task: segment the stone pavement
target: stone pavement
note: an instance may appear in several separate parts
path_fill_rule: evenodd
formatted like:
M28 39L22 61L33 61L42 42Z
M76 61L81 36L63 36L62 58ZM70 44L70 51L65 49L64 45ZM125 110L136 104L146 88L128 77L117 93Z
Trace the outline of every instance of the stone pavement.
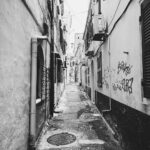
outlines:
M121 149L117 141L114 139L113 132L103 118L94 104L91 103L91 102L86 95L82 90L80 90L78 86L74 84L70 85L72 84L66 86L65 90L61 98L58 106L55 111L54 117L50 120L48 120L37 143L37 150L121 150Z

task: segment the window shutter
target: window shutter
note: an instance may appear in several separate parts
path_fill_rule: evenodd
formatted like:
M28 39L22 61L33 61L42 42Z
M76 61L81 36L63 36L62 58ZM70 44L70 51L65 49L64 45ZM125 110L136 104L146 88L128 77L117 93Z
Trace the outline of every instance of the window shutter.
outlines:
M142 18L142 36L143 52L142 50L143 56L143 83L144 97L149 98L150 98L150 2L149 0L145 0L142 4L141 6Z

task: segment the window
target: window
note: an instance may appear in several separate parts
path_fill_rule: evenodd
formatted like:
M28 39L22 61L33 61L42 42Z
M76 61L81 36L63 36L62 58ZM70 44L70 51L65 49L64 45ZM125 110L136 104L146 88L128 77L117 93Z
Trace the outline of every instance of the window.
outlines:
M102 85L102 54L101 51L98 55L97 60L97 83L98 87L100 87L101 89Z
M141 6L142 18L141 16L142 22L142 46L143 62L143 85L144 97L149 98L150 98L150 1L148 0L144 0L144 1Z

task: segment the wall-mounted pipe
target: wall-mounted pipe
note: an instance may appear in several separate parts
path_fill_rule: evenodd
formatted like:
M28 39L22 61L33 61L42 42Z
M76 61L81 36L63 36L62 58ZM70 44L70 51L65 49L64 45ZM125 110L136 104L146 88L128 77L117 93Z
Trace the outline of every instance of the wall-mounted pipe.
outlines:
M30 109L30 139L29 143L30 149L33 149L35 147L36 135L36 88L37 72L37 38L32 38L31 43L31 94Z
M110 37L108 37L109 51L108 50L109 56L109 86L110 84L111 85L111 82L112 82L111 79L111 58L110 45ZM112 103L111 105L112 101L111 103L112 99L111 101L111 94L112 96L111 91L111 87L112 86L110 86L109 91L109 108L101 111L104 113L104 112L108 112L112 110Z
M47 36L37 36L31 39L31 93L30 110L30 130L29 145L30 149L35 149L36 133L36 94L37 78L37 54L38 48L37 50L38 44L38 39L43 40L43 41L46 40L49 44L50 46L50 42Z

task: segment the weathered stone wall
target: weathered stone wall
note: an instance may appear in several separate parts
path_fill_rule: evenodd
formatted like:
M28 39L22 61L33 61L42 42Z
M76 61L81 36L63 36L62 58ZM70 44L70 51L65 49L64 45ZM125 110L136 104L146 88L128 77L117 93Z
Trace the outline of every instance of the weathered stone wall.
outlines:
M31 67L30 69L31 59L31 37L37 35L41 35L37 26L35 22L21 0L1 0L0 3L0 150L27 150L28 135L29 129L29 112L30 90L30 73ZM42 16L40 8L34 12L39 12ZM35 0L30 1L30 5L34 4ZM42 21L42 18L37 20ZM36 9L36 7L33 8Z

